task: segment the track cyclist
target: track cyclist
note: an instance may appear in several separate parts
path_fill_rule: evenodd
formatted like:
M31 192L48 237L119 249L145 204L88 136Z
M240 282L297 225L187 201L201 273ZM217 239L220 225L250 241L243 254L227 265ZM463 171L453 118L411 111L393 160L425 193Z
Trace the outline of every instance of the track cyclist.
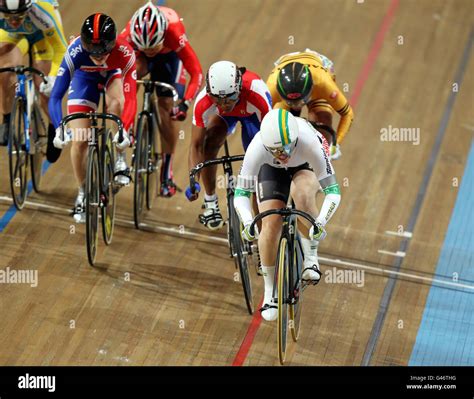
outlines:
M87 157L88 137L80 137L79 132L88 131L91 122L83 118L70 123L71 128L62 140L59 127L62 117L61 101L69 87L67 113L98 111L101 85L105 90L107 112L122 117L125 131L122 142L118 142L119 133L115 133L114 140L118 151L114 168L115 182L120 185L127 185L131 180L125 157L125 150L130 144L129 133L132 128L137 106L135 56L133 49L125 40L116 37L116 27L113 19L104 14L98 13L89 16L82 25L81 34L69 46L61 65L50 99L49 106L50 114L56 130L54 145L58 148L63 148L72 140L71 157L75 177L79 187L74 209L74 219L78 222L85 222L84 199L85 162Z
M242 126L242 143L245 151L255 135L260 129L261 120L271 109L271 98L267 86L259 76L243 67L237 67L234 63L227 61L220 61L211 65L206 75L206 88L200 92L194 105L192 135L189 157L189 169L201 162L216 158L219 150L225 142L227 135L233 133L239 121ZM204 225L211 230L216 230L222 227L224 222L219 209L218 199L216 193L216 167L208 167L201 172L205 191L204 203L203 207L204 211L200 218ZM195 194L191 193L190 187L187 188L186 193L188 200L193 201L198 198L200 187L197 183Z
M47 75L47 83L43 82L39 76L35 76L35 83L40 90L41 103L45 113L48 113L48 97L51 92L60 64L66 50L67 44L64 34L61 20L56 1L46 0L35 1L29 0L0 0L0 12L4 16L0 21L0 65L4 67L15 66L23 64L23 58L31 47L32 61L32 66L40 70ZM0 110L3 114L3 124L1 125L0 144L5 146L8 142L10 115L14 96L16 77L14 73L1 73L0 78L1 95ZM47 152L48 161L54 162L57 158L55 154L53 143L54 135L54 129L51 123L48 128L49 137Z
M120 35L130 43L136 52L138 78L140 79L149 72L152 80L170 84L175 87L181 100L177 110L173 110L172 92L161 87L156 88L161 122L160 131L162 135L162 158L160 195L170 197L176 194L176 186L173 180L172 161L178 138L178 129L175 120L183 121L186 117L190 103L197 95L202 83L202 69L198 58L187 38L182 20L173 9L148 3L136 11L124 30ZM186 78L185 70L190 76L190 80L185 92Z
M323 136L307 120L294 116L284 109L274 109L263 118L260 131L254 138L247 149L240 173L237 180L234 203L244 228L241 236L248 241L252 241L256 238L249 229L253 219L250 197L253 192L257 192L259 212L286 207L290 193L297 209L307 212L315 218L319 228L317 232L300 222L299 227L304 255L304 262L302 279L316 285L321 277L317 253L319 242L326 237L325 226L334 214L339 205L341 197L334 170L327 154L323 147ZM277 306L272 300L274 277L279 238L282 226L281 216L273 215L263 219L258 241L264 279L264 299L261 313L264 320L275 320L277 316ZM326 195L319 216L314 199L319 183Z
M341 155L340 146L352 123L354 115L352 108L344 95L335 82L335 72L333 62L323 55L307 48L304 52L296 52L283 55L275 62L275 66L268 78L267 84L271 93L274 108L286 109L296 116L300 116L302 108L306 105L308 109L308 120L321 123L332 127L332 117L334 110L341 116L336 132L337 143L333 143L328 133L322 132L328 143L331 143L330 151L331 159L338 159Z

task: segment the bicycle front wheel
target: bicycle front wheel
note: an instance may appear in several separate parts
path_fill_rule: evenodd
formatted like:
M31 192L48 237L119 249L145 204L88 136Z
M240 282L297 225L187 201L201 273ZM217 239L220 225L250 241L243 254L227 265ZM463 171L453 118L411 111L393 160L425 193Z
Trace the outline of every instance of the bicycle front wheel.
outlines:
M278 255L277 287L278 289L278 318L277 339L279 358L280 364L284 364L286 358L287 344L288 322L289 274L289 251L287 239L283 236L280 241Z
M234 250L233 256L239 271L248 313L252 315L254 310L252 287L248 264L248 254L245 247L245 243L244 243L240 233L241 229L241 223L233 205L233 195L228 197L229 205L229 222L232 233L230 236L233 242L230 247Z
M148 164L148 118L146 114L142 114L139 118L136 138L136 142L134 160L135 169L134 172L134 220L135 226L138 230L142 219L145 206L145 202L147 194Z
M19 210L23 209L27 194L27 180L29 156L26 147L25 124L24 114L25 108L24 101L20 97L16 97L14 101L11 117L9 130L10 132L8 142L9 170L10 176L10 186L14 205Z
M289 324L292 337L295 342L298 340L300 329L301 319L301 315L303 304L303 291L301 277L303 260L303 253L301 243L299 238L296 238L295 242L295 246L293 250L293 259L291 267L292 269L292 277L290 280L290 284L293 288L293 297L294 302L289 305L289 317L290 321Z
M99 162L97 150L95 146L90 146L88 152L86 179L85 206L86 216L86 240L88 260L90 265L93 266L95 262L97 252L98 240L99 208L100 182L99 181Z
M100 195L102 226L103 237L105 244L108 245L112 242L115 218L115 211L116 207L114 187L114 153L113 151L114 147L112 141L112 134L109 130L105 137L105 142L102 146L102 158L103 172L102 187Z
M42 167L47 136L46 126L43 119L39 106L35 103L31 114L32 134L30 143L34 146L34 153L30 155L32 181L33 187L36 192L40 192L40 186L42 174Z

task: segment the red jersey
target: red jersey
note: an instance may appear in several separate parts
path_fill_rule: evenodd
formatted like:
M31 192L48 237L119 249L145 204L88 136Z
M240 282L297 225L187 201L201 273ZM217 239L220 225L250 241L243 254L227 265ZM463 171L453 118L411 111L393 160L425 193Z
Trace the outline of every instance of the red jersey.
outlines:
M245 117L249 117L255 113L261 123L264 116L272 109L271 104L271 97L268 88L261 78L256 74L250 71L246 71L242 77L242 89L237 103L231 112L223 112L221 108L214 103L204 88L200 93L194 105L193 120L193 124L199 127L207 127L210 116L217 114L222 116Z
M167 7L157 6L165 16L168 22L168 26L164 34L164 46L160 53L163 54L175 51L182 62L185 69L190 74L190 80L183 99L190 101L195 98L201 86L203 77L201 65L197 56L186 37L185 28L178 14L174 10ZM137 54L141 53L133 44L130 33L130 29L131 19L124 30L118 36L128 41L134 48Z

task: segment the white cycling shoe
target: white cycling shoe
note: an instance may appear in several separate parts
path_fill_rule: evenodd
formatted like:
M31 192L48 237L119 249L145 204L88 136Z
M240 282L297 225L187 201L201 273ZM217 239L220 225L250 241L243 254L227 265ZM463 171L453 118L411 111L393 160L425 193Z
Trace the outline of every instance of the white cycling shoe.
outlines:
M267 321L273 321L277 319L278 315L278 308L277 303L273 302L273 299L271 303L264 303L261 309L260 310L262 318Z
M302 275L302 280L311 284L315 285L319 283L322 274L319 269L319 264L317 260L313 259L308 259L310 260L305 260L304 265L304 267Z
M115 183L121 186L125 186L129 185L131 180L130 176L130 172L126 162L124 156L118 155L114 167L114 179Z
M77 223L85 223L85 195L84 188L80 186L75 202L73 214L74 221Z

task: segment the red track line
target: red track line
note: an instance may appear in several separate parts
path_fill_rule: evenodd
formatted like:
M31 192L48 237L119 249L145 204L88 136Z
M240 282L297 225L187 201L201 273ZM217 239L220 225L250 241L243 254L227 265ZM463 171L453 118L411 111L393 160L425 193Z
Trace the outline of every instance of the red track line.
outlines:
M263 304L263 296L258 307L253 314L252 319L246 334L237 354L234 359L232 366L242 366L246 358L252 344L254 338L263 319L262 320L261 314L259 310Z
M357 80L355 89L350 99L351 106L356 109L359 97L371 71L377 57L380 51L386 34L391 24L395 14L395 12L399 4L399 0L392 0L388 10L384 17L368 56L360 73Z
M399 0L392 0L382 22L363 67L359 74L353 94L350 99L350 103L354 109L356 107L359 97L371 71L375 63L377 57L380 52L386 34L391 24L395 14L395 12L399 4ZM242 366L246 359L249 351L262 320L260 313L257 309L253 316L246 334L231 366ZM263 296L261 301L263 303ZM259 308L262 307L260 303Z

